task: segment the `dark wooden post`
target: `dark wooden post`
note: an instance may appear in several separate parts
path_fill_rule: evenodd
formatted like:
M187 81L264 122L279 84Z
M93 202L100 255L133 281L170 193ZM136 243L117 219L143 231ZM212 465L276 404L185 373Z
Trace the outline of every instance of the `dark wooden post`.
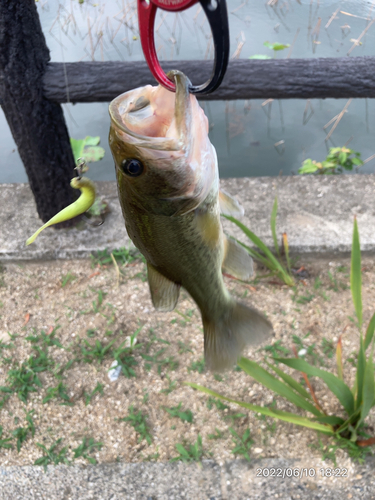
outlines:
M47 100L43 95L43 78L50 56L41 27L34 0L0 0L0 101L27 173L32 191L34 195L39 216L45 222L75 199L77 194L70 186L70 180L74 175L74 160L70 146L69 137L61 106L54 102Z

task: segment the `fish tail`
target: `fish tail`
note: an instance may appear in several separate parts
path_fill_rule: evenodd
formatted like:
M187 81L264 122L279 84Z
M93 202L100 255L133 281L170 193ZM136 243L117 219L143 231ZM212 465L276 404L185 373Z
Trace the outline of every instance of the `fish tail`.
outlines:
M211 320L203 317L204 335L204 347L206 366L211 371L220 371L231 368L237 361L246 345L256 345L263 342L269 338L273 330L272 325L265 316L256 310L241 303L233 301L231 305L219 319Z

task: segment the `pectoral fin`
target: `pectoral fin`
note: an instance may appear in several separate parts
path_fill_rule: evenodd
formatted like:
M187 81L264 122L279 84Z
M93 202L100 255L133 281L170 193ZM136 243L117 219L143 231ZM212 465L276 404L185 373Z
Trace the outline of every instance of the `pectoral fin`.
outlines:
M225 256L222 265L222 271L238 279L245 280L249 279L253 274L253 260L243 247L237 244L235 240L225 237L224 245L225 251Z
M173 310L177 303L179 295L180 286L166 278L160 273L149 263L147 263L148 281L153 304L156 310L165 312Z
M244 210L237 200L226 192L220 189L219 194L219 201L221 213L225 215L236 217L236 218L244 216Z

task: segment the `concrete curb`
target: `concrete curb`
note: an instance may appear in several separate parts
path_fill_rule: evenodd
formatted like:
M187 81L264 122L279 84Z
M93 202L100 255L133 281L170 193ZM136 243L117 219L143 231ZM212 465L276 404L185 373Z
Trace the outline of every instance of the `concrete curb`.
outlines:
M293 499L315 500L319 499L330 500L356 499L375 500L374 456L364 465L348 465L347 477L323 477L334 466L317 460L309 464L298 460L272 459L253 460L249 463L243 460L232 460L221 465L206 459L202 464L164 463L109 464L93 466L49 466L45 474L43 467L0 467L0 500L32 500L36 499L55 500L169 500L175 499L210 500L267 500L273 498L288 500ZM258 476L260 468L263 474L268 473L273 474L274 469L275 477ZM293 473L298 475L302 473L302 477L285 477ZM343 468L339 464L338 474L344 474ZM307 477L309 470L316 475Z
M276 178L272 177L225 179L221 181L222 188L235 195L245 208L245 215L242 221L269 246L273 246L270 228L270 216L276 192L279 200L279 213L277 221L278 235L287 231L291 251L296 254L312 254L319 256L350 253L353 222L353 216L357 216L361 240L362 252L375 253L375 206L374 201L375 175L368 175L305 177L301 176ZM116 182L98 182L98 192L109 203L111 211L102 227L91 227L87 223L83 229L68 229L56 230L49 228L40 235L34 244L25 248L25 241L41 224L36 212L34 201L28 184L0 184L1 209L0 218L0 260L21 260L83 258L88 257L93 250L113 249L129 245L130 241L126 233L117 194ZM227 232L247 241L232 223L224 221L224 226Z

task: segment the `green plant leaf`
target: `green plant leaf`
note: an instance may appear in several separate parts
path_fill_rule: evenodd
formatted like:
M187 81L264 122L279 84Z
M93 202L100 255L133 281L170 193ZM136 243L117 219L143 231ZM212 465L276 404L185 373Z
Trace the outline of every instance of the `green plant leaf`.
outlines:
M272 50L277 51L283 50L290 47L290 44L282 44L275 42L277 43L271 43L267 41L262 44Z
M299 174L306 174L315 173L318 169L318 168L317 164L313 163L311 159L306 159L301 166L298 171Z
M356 158L352 158L351 160L354 165L359 166L363 165L364 162L358 158L354 157Z
M309 400L312 400L310 393L305 390L303 386L299 383L292 377L284 372L279 368L272 364L265 361L268 367L275 371L279 376L281 378L290 386L304 397Z
M96 137L87 136L83 139L77 140L73 138L70 138L70 141L72 149L75 162L76 162L78 158L84 158L87 163L89 163L101 160L104 157L105 151L102 147L98 146L100 141L100 137Z
M266 257L268 262L267 267L268 267L275 272L277 272L282 280L289 286L293 286L294 282L293 277L288 274L287 272L268 248L255 234L239 221L235 218L231 216L222 215L227 219L235 223L255 245L264 253ZM248 247L240 242L241 241L235 240L242 246L247 249Z
M358 354L357 368L356 375L356 383L355 387L356 391L356 404L355 409L358 409L362 404L363 391L363 387L366 365L366 360L363 339L361 333L360 338L360 346Z
M374 350L372 347L369 357L367 361L364 375L363 386L363 396L361 415L360 419L357 425L357 429L361 422L365 419L368 414L374 403L375 384L374 381L374 373L373 354Z
M276 228L276 220L278 208L278 203L277 196L275 196L275 198L271 214L271 228L274 245L278 257L280 257L280 253L279 246L277 241Z
M297 358L275 358L275 360L311 376L316 376L322 379L327 385L331 391L338 399L348 414L351 415L354 411L354 400L352 392L344 382L334 375L329 372L313 366L301 359Z
M260 60L272 59L272 57L267 55L259 54L251 56L250 55L249 59L262 59Z
M238 365L249 375L266 387L283 397L284 397L297 406L311 413L316 416L321 416L322 414L314 405L294 392L289 386L275 377L255 362L242 357L238 362Z
M341 379L339 380L343 380L343 374L342 355L342 338L341 335L337 343L336 352L336 361L338 376Z
M345 422L344 419L341 418L333 415L328 415L330 416L325 416L316 418L317 421L321 423L325 423L333 426L340 425L341 425Z
M255 412L274 418L298 425L313 429L326 434L331 435L335 434L331 426L318 423L308 418L299 416L295 414L275 409L271 409L268 407L263 407L225 397L218 393L198 384L186 382L183 384L188 385L195 389L226 401L231 402Z
M365 337L364 344L364 346L365 352L371 343L374 336L375 328L375 313L374 313L368 325Z
M351 271L350 276L351 290L353 302L358 320L359 326L360 331L362 327L362 299L361 290L362 286L361 271L361 261L360 244L358 228L357 221L354 217L353 237L352 241L351 264Z

